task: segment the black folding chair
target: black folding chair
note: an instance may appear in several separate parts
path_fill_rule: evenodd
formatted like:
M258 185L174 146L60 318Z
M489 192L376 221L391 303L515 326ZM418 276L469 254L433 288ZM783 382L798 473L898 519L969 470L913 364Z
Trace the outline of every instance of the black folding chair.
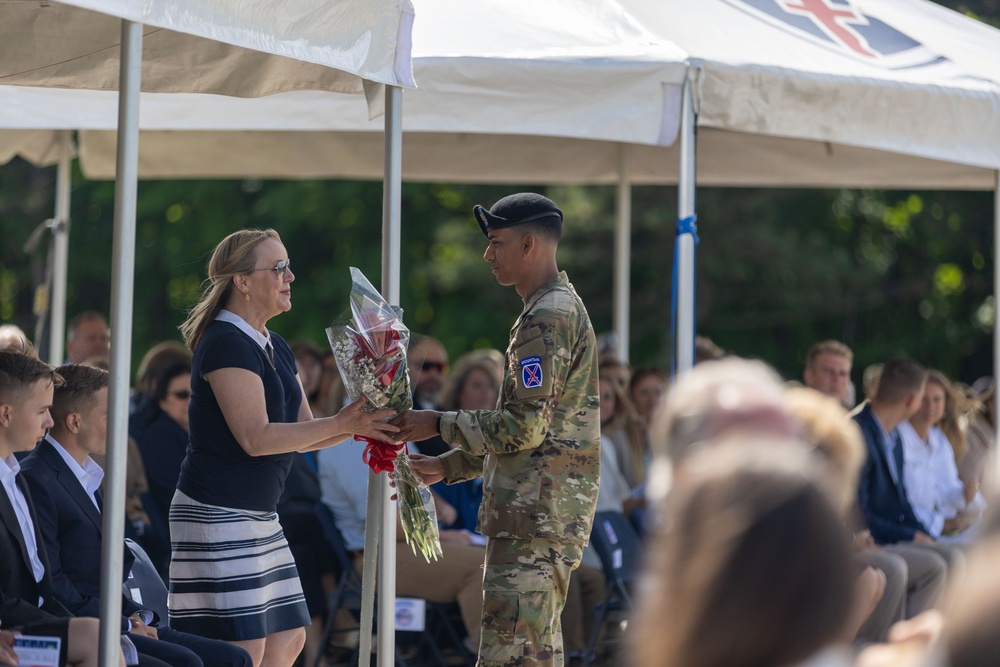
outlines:
M606 579L606 596L594 609L594 626L583 661L589 663L594 662L605 624L611 621L626 621L633 610L632 587L640 575L643 555L641 540L629 518L617 511L604 511L596 513L590 541L600 560Z

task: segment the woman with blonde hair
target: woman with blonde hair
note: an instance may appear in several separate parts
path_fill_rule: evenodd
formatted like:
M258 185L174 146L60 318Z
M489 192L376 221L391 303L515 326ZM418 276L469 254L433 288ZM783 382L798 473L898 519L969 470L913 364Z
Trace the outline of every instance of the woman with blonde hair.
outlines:
M314 419L298 376L292 351L282 338L265 327L269 319L291 309L291 284L295 279L285 247L274 230L238 230L221 241L210 257L206 289L180 330L193 355L189 417L190 439L169 513L172 542L169 605L171 628L235 643L249 652L255 665L291 665L301 651L309 616L295 564L276 514L276 506L295 453L312 451L335 445L357 433L391 441L396 428L382 421L395 414L391 411L363 412L363 400L356 401L332 417Z
M968 528L979 516L984 506L977 487L966 487L959 478L956 461L964 456L966 449L965 435L959 425L958 399L949 380L939 371L930 369L920 408L908 421L903 421L898 428L903 445L903 475L908 498L916 516L937 541L945 537L953 539Z

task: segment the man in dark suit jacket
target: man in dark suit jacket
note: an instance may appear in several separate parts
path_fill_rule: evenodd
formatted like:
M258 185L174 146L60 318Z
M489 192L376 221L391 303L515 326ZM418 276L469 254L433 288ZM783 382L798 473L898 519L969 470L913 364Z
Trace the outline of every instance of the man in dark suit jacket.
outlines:
M77 616L99 616L102 525L100 483L104 473L89 454L103 454L106 446L107 427L108 375L106 371L88 366L69 364L57 369L65 383L55 390L52 412L54 423L49 434L23 462L23 469L39 509L41 534L51 561L55 597ZM176 667L200 667L204 664L231 667L252 667L247 651L227 643L193 636L170 629L152 627L158 619L152 612L123 596L122 629L140 652L160 659ZM135 556L123 542L125 565L122 580L126 580Z
M903 473L903 449L896 427L920 408L927 376L926 370L912 359L894 358L884 364L875 396L854 418L861 430L867 447L867 457L860 474L858 497L860 509L876 542L896 551L912 546L935 552L945 560L950 568L960 567L964 559L959 548L937 543L915 515L907 496Z
M29 489L22 475L14 453L30 451L53 423L49 413L55 383L60 379L51 366L21 352L0 351L0 492L0 621L5 629L17 627L26 634L59 636L62 640L61 657L63 662L80 667L96 667L98 658L99 624L96 619L71 618L72 614L54 598L48 561ZM124 657L119 662L124 667Z

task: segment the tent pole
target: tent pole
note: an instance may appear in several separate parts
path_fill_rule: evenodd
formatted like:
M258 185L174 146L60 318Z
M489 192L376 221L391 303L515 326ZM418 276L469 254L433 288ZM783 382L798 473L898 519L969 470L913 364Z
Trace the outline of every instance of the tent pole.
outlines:
M48 361L55 366L61 365L65 348L66 298L68 275L68 240L70 228L71 164L73 155L71 132L67 130L59 132L59 158L57 173L53 238L54 246L52 274L52 294L50 306L49 333L49 348Z
M620 144L620 172L616 197L616 222L614 242L614 301L613 328L617 338L615 352L618 359L627 363L629 359L630 267L631 245L631 187L629 172L630 148L628 144Z
M141 23L122 21L122 39L120 61L119 103L112 261L111 329L113 333L110 355L110 376L107 461L103 510L103 533L101 561L100 639L99 664L103 667L116 667L120 648L121 584L123 561L126 456L134 281L138 145L138 120L143 36Z
M402 96L402 89L394 86L386 86L384 194L383 201L383 235L382 280L383 297L391 304L398 305L400 298L401 225ZM394 663L394 644L396 581L396 504L390 499L391 491L388 474L380 474L381 504L378 592L381 602L378 607L378 667L391 667Z
M994 354L993 369L994 387L1000 378L1000 169L995 174L994 199L994 330L993 350ZM994 432L995 442L1000 442L1000 431L998 427L1000 419L994 426ZM994 463L1000 472L1000 458L994 449ZM993 400L996 407L998 399L995 389Z
M692 233L683 233L676 236L675 241L678 245L677 294L675 368L678 375L693 368L694 358L695 313L695 239ZM678 192L678 219L683 220L695 216L695 170L696 127L693 82L694 71L690 67L683 89L680 135L679 175Z

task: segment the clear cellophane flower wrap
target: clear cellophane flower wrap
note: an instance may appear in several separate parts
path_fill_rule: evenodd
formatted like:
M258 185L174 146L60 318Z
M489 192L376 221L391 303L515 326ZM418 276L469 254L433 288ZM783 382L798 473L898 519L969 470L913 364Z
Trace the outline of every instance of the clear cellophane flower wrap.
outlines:
M406 541L415 555L422 555L428 563L432 557L435 561L443 555L439 535L435 504L430 490L411 469L406 453L396 459L395 476L401 520Z
M407 368L406 352L409 340L409 331L402 321L402 311L397 307L390 306L359 269L351 266L352 286L349 309L326 332L349 398L353 401L363 397L367 399L366 410L373 411L391 409L400 412L410 409L413 404ZM436 554L441 552L434 505L429 490L421 487L419 480L404 462L405 474L396 474L396 482L401 504L403 528L409 545L436 545ZM375 473L397 471L397 456L406 446L357 435L355 439L366 444L362 457ZM421 548L426 558L435 551Z

